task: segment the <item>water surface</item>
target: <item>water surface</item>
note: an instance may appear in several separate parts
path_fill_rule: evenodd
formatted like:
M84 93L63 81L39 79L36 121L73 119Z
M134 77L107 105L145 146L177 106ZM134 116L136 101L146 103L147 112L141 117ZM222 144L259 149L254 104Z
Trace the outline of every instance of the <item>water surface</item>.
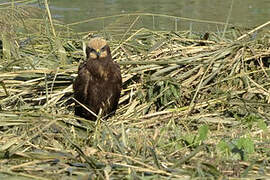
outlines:
M233 0L235 1L227 0L135 0L115 0L93 1L80 0L72 1L55 0L50 2L54 16L66 23L78 22L86 19L90 19L96 17L108 16L120 14L135 13L135 12L148 13L163 14L182 17L214 21L225 22L229 15L231 3L233 3L229 22L233 24L248 27L254 27L270 20L270 0ZM94 24L78 24L77 29L84 30L95 29ZM167 18L168 24L168 28L172 28L174 22ZM166 22L164 26L155 26L154 28L166 29ZM152 22L146 22L145 26L153 27Z
M91 0L76 0L72 1L62 0L50 0L50 6L53 17L67 24L81 21L98 17L110 16L122 14L135 13L147 13L162 14L180 17L184 17L212 21L225 22L229 16L229 23L239 26L250 27L254 27L264 23L270 20L270 0L102 0L95 1ZM155 29L174 30L177 22L177 29L187 28L187 26L181 26L181 19L175 22L175 19L165 18L160 18L142 17L139 22L140 26ZM100 30L113 23L118 19L112 19L101 20L89 23L80 23L73 27L74 28L79 31ZM211 27L209 25L193 22L192 24L194 29L199 30L204 30ZM230 15L230 8L232 4L232 10ZM0 2L6 2L6 0L0 0ZM120 21L125 21L121 19Z

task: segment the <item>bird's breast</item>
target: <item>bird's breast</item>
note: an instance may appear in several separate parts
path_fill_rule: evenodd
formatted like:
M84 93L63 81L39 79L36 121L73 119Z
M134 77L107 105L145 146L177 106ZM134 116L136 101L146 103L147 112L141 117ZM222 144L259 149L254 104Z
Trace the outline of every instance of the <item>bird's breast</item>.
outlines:
M108 81L109 79L110 67L105 63L99 60L94 60L94 61L87 63L87 68L88 70L91 74L93 76L96 78L100 79L98 80Z
M97 72L100 78L101 78L105 81L108 81L108 75L109 71L108 73L109 70L104 68L105 67L99 66L97 70Z

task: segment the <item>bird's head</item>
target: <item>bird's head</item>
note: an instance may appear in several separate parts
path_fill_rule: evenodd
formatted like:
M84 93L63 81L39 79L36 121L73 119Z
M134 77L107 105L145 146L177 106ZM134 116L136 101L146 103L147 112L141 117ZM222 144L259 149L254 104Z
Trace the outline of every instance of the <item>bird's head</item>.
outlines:
M105 57L111 56L110 51L110 49L107 43L104 39L100 38L92 38L88 43L86 47L86 53L87 59L91 59L93 60L107 58Z

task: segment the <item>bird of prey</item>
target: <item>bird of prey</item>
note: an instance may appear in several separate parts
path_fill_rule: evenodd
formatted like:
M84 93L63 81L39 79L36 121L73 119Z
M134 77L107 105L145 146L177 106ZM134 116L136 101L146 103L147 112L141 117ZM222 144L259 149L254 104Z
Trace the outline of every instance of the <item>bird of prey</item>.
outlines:
M119 65L112 60L110 48L106 41L104 39L96 37L91 39L86 46L86 61L80 64L78 70L78 75L75 80L73 86L75 102L75 115L82 117L89 120L96 120L98 115L101 110L101 115L106 118L112 116L115 112L117 108L120 95L122 87L122 80L121 73Z

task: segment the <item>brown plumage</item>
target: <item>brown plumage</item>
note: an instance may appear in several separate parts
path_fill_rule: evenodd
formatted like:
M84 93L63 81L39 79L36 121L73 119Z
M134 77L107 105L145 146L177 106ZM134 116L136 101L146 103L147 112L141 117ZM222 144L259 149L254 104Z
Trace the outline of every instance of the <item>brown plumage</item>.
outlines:
M121 74L119 65L113 62L109 46L105 40L100 38L93 38L87 45L86 50L86 54L87 58L85 62L81 63L78 70L78 75L73 85L74 93L74 98L78 101L84 105L94 113L98 115L101 108L102 116L108 117L114 114L117 108L121 90L122 82ZM96 120L96 116L87 110L78 103L75 102L75 115L91 120Z

